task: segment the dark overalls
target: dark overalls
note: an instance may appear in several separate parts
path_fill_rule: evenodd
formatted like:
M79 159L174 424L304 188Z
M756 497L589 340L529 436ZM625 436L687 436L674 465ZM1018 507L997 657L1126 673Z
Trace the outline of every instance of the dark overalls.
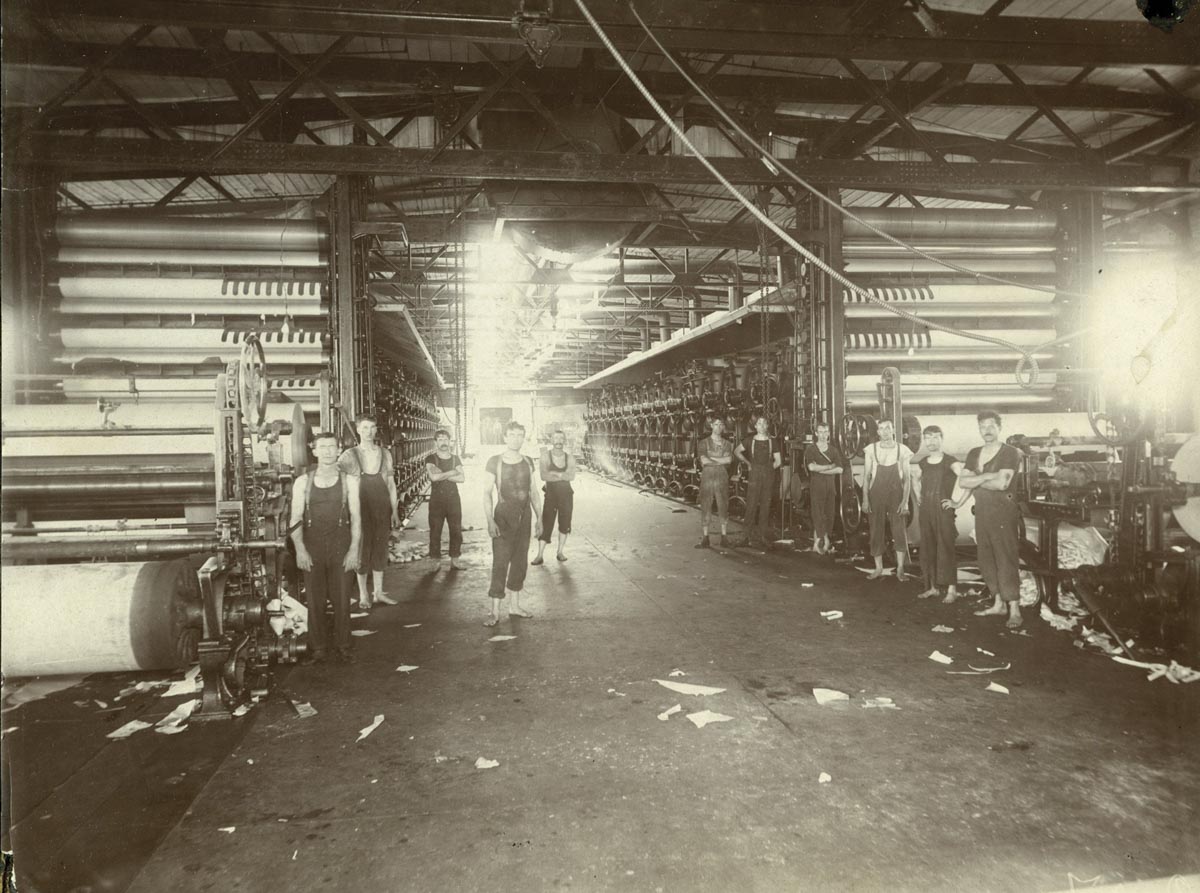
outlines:
M747 491L745 521L748 527L753 527L759 538L765 541L767 536L774 485L773 451L771 439L759 440L751 436L743 445L745 452L749 452L750 467Z
M920 561L926 588L931 589L938 586L957 585L957 570L955 548L957 533L954 508L942 508L942 500L951 498L958 477L951 467L959 460L948 454L944 454L940 463L930 463L927 458L920 461L921 475L920 538Z
M1015 472L1019 470L1020 455L1014 447L1003 443L995 456L984 466L979 466L981 447L974 448L968 455L966 467L977 473L996 472L1007 467L1014 471L1014 477L1007 491L988 490L981 487L974 489L977 546L980 572L992 594L997 595L1005 602L1018 601L1020 596L1019 563L1019 533L1021 518L1020 508L1014 492Z
M818 538L829 537L833 529L839 480L837 476L809 472L810 503L814 536ZM826 450L822 450L815 444L811 444L805 449L804 462L806 470L809 464L842 464L841 453L830 445Z
M350 514L348 504L348 489L344 475L339 471L337 484L324 488L315 485L314 472L308 472L304 518L304 545L312 560L312 569L304 572L307 606L309 646L313 654L325 652L327 645L325 613L327 603L332 604L334 645L339 651L350 648L350 592L353 585L353 574L344 570L343 563L351 541Z
M452 559L460 557L463 538L462 533L462 508L458 487L455 482L442 480L432 483L428 512L429 520L429 554L431 558L440 559L442 530L445 523L449 524L449 555ZM427 456L426 463L435 465L441 472L449 472L462 464L456 455L443 460L436 452Z
M515 464L506 464L498 454L487 461L486 470L495 477L499 498L494 510L493 518L499 529L499 534L492 539L493 555L492 573L489 594L490 598L503 599L506 595L506 590L521 591L527 573L532 514L530 504L530 491L532 479L532 460L527 457Z
M543 505L542 520L543 531L540 539L549 545L551 541L551 535L557 518L558 532L562 534L570 534L573 514L573 487L569 481L552 481L545 484L543 490L545 497ZM548 454L549 469L556 472L565 472L569 466L569 460L564 456L564 464L561 468L555 462L553 449Z
M385 475L391 473L390 453L381 445L380 465L375 473L367 475L359 446L346 451L345 456L353 456L353 464L348 467L343 463L338 463L344 472L357 474L360 481L360 503L362 534L362 558L357 572L364 574L375 571L384 572L388 567L392 509L390 493Z
M907 522L902 510L904 487L899 465L901 452L898 446L893 447L897 452L897 462L892 465L880 465L878 457L878 442L871 445L875 452L875 471L869 493L871 509L869 513L870 548L872 556L882 556L885 550L885 524L890 521L895 552L907 552Z

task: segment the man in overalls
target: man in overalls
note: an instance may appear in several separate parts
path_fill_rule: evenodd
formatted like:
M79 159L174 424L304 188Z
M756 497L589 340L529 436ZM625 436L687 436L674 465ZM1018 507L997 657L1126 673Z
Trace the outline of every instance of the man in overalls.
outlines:
M1019 551L1020 509L1013 486L1013 480L1020 466L1021 456L1017 449L1001 441L1001 416L994 411L984 410L976 416L984 444L969 451L959 482L960 487L973 493L975 501L976 538L980 571L994 599L992 607L975 612L976 616L1007 616L1006 626L1014 630L1023 624L1020 608Z
M868 446L864 452L865 458L862 509L869 515L870 548L875 566L867 579L876 579L884 575L883 558L886 543L885 526L890 524L896 559L896 578L902 582L908 580L905 570L907 558L907 517L911 492L911 480L909 469L912 454L907 446L896 441L894 422L884 419L877 424L878 441Z
M755 434L746 438L735 450L735 458L747 467L749 473L746 504L745 526L749 532L748 545L758 544L766 550L770 510L774 488L775 471L782 466L781 455L768 433L769 423L765 415L757 415L754 422Z
M428 509L429 531L429 561L436 567L441 563L441 537L443 525L449 524L449 553L452 568L460 569L459 559L463 540L461 502L457 484L465 482L465 475L461 460L451 449L451 438L448 431L440 429L434 433L435 451L426 457L426 469L431 482L431 492Z
M361 563L357 573L360 610L370 610L371 594L368 589L368 577L373 577L374 602L386 605L397 605L383 590L383 576L388 564L390 530L400 525L397 493L390 450L376 443L378 427L374 416L360 415L355 423L360 445L347 449L341 456L338 464L343 473L357 477L360 485L363 534Z
M531 613L521 607L520 596L527 570L531 518L536 523L536 535L542 536L541 494L532 484L533 460L519 451L526 437L524 425L512 420L505 428L506 451L488 459L485 468L484 507L493 549L492 577L488 593L491 599L491 613L484 625L492 628L498 623L501 601L511 592L510 617L532 617Z
M361 541L361 522L358 478L341 472L338 467L338 441L333 433L316 434L311 445L318 465L293 483L290 522L298 569L303 570L307 604L309 653L313 661L323 661L327 652L326 605L332 603L334 646L342 659L350 660L349 610L352 574L358 566Z
M712 504L716 502L721 534L720 544L724 547L729 545L728 535L729 481L728 468L733 458L731 445L723 438L724 420L713 414L708 421L712 433L698 442L697 450L701 471L699 502L701 513L701 540L694 548L711 548L709 533Z
M565 451L566 434L558 429L551 435L551 448L540 458L540 472L544 485L545 500L542 515L542 530L538 539L538 552L531 565L543 565L544 548L550 543L553 530L557 520L558 532L557 560L561 562L567 561L564 551L567 540L572 528L574 490L571 483L576 477L576 459Z

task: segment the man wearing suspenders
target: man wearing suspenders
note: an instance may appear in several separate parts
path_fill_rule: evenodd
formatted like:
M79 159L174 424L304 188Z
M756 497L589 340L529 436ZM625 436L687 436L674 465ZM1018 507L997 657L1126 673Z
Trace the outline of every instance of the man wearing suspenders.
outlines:
M768 549L768 538L769 518L774 488L775 472L781 465L781 455L768 433L769 423L765 415L756 415L755 420L755 434L745 439L735 450L735 456L749 471L745 517L744 522L748 532L748 545L757 544L763 549Z
M316 434L311 445L318 465L293 483L290 523L298 568L304 573L308 618L308 637L311 657L315 662L324 660L328 647L324 615L327 602L332 604L334 646L339 657L348 661L350 657L349 610L353 573L358 566L361 543L361 522L358 478L341 472L338 467L338 441L333 433Z

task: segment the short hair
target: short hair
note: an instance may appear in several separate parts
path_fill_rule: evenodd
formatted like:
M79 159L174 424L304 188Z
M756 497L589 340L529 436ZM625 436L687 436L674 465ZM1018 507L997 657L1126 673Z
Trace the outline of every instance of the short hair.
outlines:
M320 441L326 439L332 439L337 443L338 439L337 435L332 432L326 431L313 433L310 444L314 447Z
M826 422L819 422L813 428L814 432L822 428L824 428L831 431L831 426Z
M355 420L355 424L356 428L360 424L365 421L378 424L377 420L374 415L365 413L357 416Z
M724 424L724 418L716 414L709 414L706 418L706 424L710 426L714 423L718 421Z
M1002 426L1002 420L1000 414L994 410L983 410L978 413L976 417L978 424L990 419L995 421L998 426Z
M443 436L450 438L449 432L445 429L438 428L434 433L434 439Z
M753 425L754 424L757 424L758 420L761 419L767 420L769 425L770 420L766 414L761 412L756 412L751 415Z
M566 436L564 431L560 429L556 429L551 432L551 439L556 435L562 435L565 440Z
M516 430L520 430L523 434L526 433L526 429L524 425L515 420L510 420L505 427L505 435L510 432Z
M929 425L924 428L922 432L923 435L928 435L935 434L944 435L943 429L936 425Z
M890 419L880 419L876 424L877 430L885 425L890 425L894 429L896 424Z

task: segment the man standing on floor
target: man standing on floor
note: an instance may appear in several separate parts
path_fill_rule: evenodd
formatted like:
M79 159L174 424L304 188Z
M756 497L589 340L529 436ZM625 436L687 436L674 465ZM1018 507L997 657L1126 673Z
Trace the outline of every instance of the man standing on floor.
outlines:
M765 550L768 546L769 518L774 487L775 471L781 467L781 455L768 433L769 423L765 415L756 415L754 419L755 432L735 448L735 458L747 467L749 473L747 491L745 523L748 531L748 544L752 546L756 542Z
M867 579L877 579L883 575L883 554L886 544L886 525L890 523L896 558L896 577L901 583L908 580L905 570L907 555L907 517L911 492L910 462L913 456L908 447L896 441L894 423L890 420L881 420L877 426L879 440L866 448L864 456L865 460L862 509L869 515L870 547L875 566Z
M537 555L531 564L540 565L544 564L543 553L550 540L557 516L558 536L557 560L564 563L567 559L564 550L571 529L573 513L573 488L571 484L576 475L576 459L565 451L566 434L557 429L551 436L551 448L540 459L540 471L544 486L545 499Z
M810 474L809 490L813 529L813 551L823 555L832 549L830 534L833 528L839 478L843 471L842 457L840 451L830 443L830 426L821 422L816 428L816 441L805 448L804 463Z
M974 613L978 616L1007 615L1006 626L1011 629L1021 627L1023 620L1020 612L1019 545L1021 513L1012 485L1022 457L1017 449L1001 441L1001 417L996 411L986 410L976 416L984 445L968 452L964 470L959 477L959 486L974 493L975 501L976 538L980 571L994 599L992 607Z
M465 482L465 475L460 457L452 453L450 433L443 429L435 431L435 452L426 457L427 473L432 483L428 510L429 532L429 557L431 561L440 564L441 556L441 539L443 524L449 524L449 553L452 568L459 569L458 559L461 554L462 540L462 508L457 484Z
M733 457L731 445L723 438L724 422L720 417L714 415L709 417L711 436L703 438L697 446L701 468L700 499L702 538L695 548L710 548L709 532L712 504L716 500L721 532L721 546L729 546L728 537L729 478L728 469Z
M376 443L378 428L376 420L371 415L360 415L356 421L356 428L360 442L358 446L347 449L338 460L339 467L344 473L354 475L359 479L363 527L361 563L357 575L360 610L370 610L371 596L368 590L368 575L373 577L375 601L385 605L398 604L383 591L383 577L389 558L388 548L391 528L400 526L397 494L390 451Z
M509 421L504 433L506 450L488 460L485 467L484 505L493 551L492 573L489 594L491 600L491 615L484 625L490 627L498 624L501 601L511 592L509 616L527 618L533 615L521 607L520 596L527 570L531 517L536 525L536 533L540 538L542 531L540 492L532 486L533 460L520 452L526 433L524 426L515 421Z
M342 473L338 466L338 443L334 434L316 434L311 446L318 465L293 483L290 519L297 566L304 573L310 654L313 661L324 661L327 648L325 612L327 602L332 605L334 646L342 660L350 660L350 633L349 624L351 575L358 566L361 541L361 523L358 478Z
M914 484L920 520L920 562L926 588L917 598L928 598L938 595L941 587L947 588L943 603L952 604L957 598L957 568L955 546L957 535L955 511L969 495L965 490L959 503L952 498L956 483L963 469L962 463L952 455L942 452L943 434L941 427L932 424L923 430L923 448L911 467L916 479Z

